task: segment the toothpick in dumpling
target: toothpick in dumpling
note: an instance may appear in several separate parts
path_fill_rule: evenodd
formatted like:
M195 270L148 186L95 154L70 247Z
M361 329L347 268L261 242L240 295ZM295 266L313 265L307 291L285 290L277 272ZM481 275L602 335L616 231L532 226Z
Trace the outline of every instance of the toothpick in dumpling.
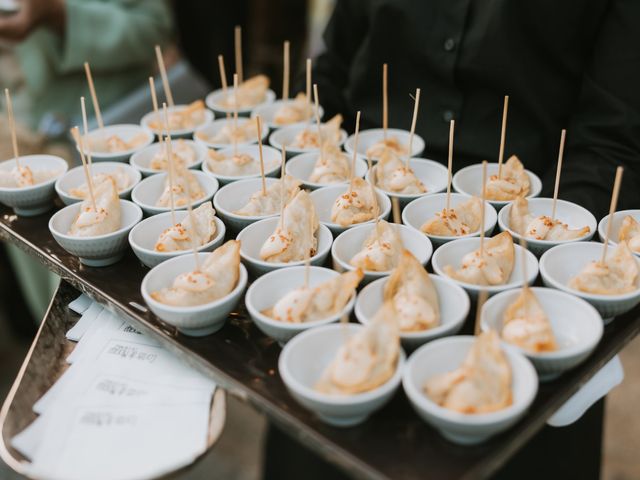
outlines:
M387 149L380 155L380 159L375 167L375 182L378 187L386 191L401 194L411 194L416 195L428 192L423 183L416 177L412 169L407 167L400 157L396 153L389 149Z
M434 217L430 219L421 226L420 230L428 235L441 236L464 236L476 232L481 228L482 220L482 200L476 197L472 197L454 208L444 209L440 212L436 213Z
M351 177L351 160L348 155L341 151L339 147L333 144L326 144L323 148L323 152L318 158L310 175L308 180L314 183L325 184L342 183L348 181Z
M324 319L340 312L355 294L355 290L363 276L362 270L358 270L346 272L331 280L325 282L313 288L302 286L291 291L277 301L273 307L262 313L276 320L289 323L298 323L309 322Z
M396 370L400 347L398 327L395 318L396 312L391 302L386 302L368 325L349 337L339 349L333 360L325 369L321 377L315 386L315 390L326 394L343 395L351 395L369 391L384 384L392 377Z
M440 324L440 310L437 292L429 275L421 263L409 252L409 251L403 250L399 264L389 277L385 285L383 296L386 301L391 301L395 308L397 321L401 332L422 331L435 327Z
M167 252L188 250L194 247L199 247L211 241L217 233L217 227L215 221L215 211L210 203L206 202L192 211L192 215L187 215L182 222L176 224L163 231L160 235L153 249L159 252Z
M196 159L196 152L192 146L187 143L182 139L178 139L177 141L173 141L171 147L174 168L187 168L195 163ZM166 143L162 142L158 151L151 160L148 167L155 170L168 170L169 166Z
M524 237L539 240L558 241L575 239L580 238L586 235L590 232L590 227L586 226L578 229L571 229L559 220L553 220L548 216L540 216L536 217L530 213L528 206L528 200L523 197L518 197L512 204L510 208L509 217L510 225L513 230Z
M352 180L351 188L347 186L347 191L336 199L332 208L331 215L331 221L344 227L360 223L366 222L375 218L375 213L378 209L376 196L373 189L369 183L362 178L356 177Z
M173 178L173 200L175 208L183 207L200 199L205 196L205 193L193 172L185 168L175 168ZM165 186L163 191L155 205L159 207L169 207L171 204L171 198L170 194L171 190L169 175L167 174L165 181Z
M530 181L522 163L520 161L517 156L513 155L502 166L502 170L500 179L497 175L491 175L486 184L486 196L487 200L502 201L510 201L520 196L525 197L530 193Z
M320 228L313 202L306 191L300 190L290 203L286 205L283 216L273 234L269 236L260 251L260 257L263 261L285 263L305 260L307 254L311 257L315 255L317 247L316 231Z
M205 103L201 100L196 100L185 107L172 109L168 113L168 119L169 127L170 131L188 129L203 124L205 120ZM164 131L165 125L164 116L158 115L159 116L151 120L148 124L151 129L155 131Z
M297 134L293 141L289 146L300 149L314 149L320 147L320 140L318 137L318 133L317 126L309 126ZM341 132L340 127L343 119L341 115L338 114L325 123L321 124L322 141L323 145L331 144L336 145L340 144Z
M80 212L73 222L69 231L69 235L81 237L89 237L103 235L116 231L121 227L121 213L120 200L115 185L115 183L111 177L107 177L103 182L93 186L96 209L90 199L86 199L81 203Z
M291 102L281 105L275 113L273 123L277 125L288 125L308 120L312 115L312 110L308 100L303 92L297 94L295 98Z
M257 75L242 82L235 91L232 89L228 89L228 94L219 102L219 106L229 109L236 107L236 98L237 100L237 108L241 109L253 107L265 101L266 95L270 82L268 77L264 75Z
M259 216L272 215L279 212L281 205L281 196L282 186L280 182L274 182L266 190L264 195L261 189L252 194L247 204L240 209L233 212L235 215L249 216ZM299 190L300 181L286 174L285 179L286 203L288 203L295 197Z
M496 333L492 330L477 336L462 365L456 370L437 375L429 379L425 385L425 393L432 401L445 408L465 414L477 414L494 412L504 409L512 404L512 373L511 368L500 346L500 342Z
M640 270L637 260L631 251L626 241L622 241L612 250L608 251L604 263L593 261L586 265L581 272L570 280L569 287L589 294L614 295L623 294L634 291L638 288L637 281Z
M118 193L121 193L129 187L131 183L131 179L122 167L118 167L115 171L108 173L100 173L92 176L92 182L94 186L110 179L114 182ZM75 188L69 189L69 194L78 198L84 199L89 197L89 190L86 182Z
M352 266L361 268L366 271L383 272L392 270L398 265L403 247L402 240L395 227L384 220L380 220L363 243L363 247L349 262Z
M232 239L209 254L206 260L199 270L190 271L179 275L174 279L171 286L151 293L151 297L157 301L166 305L185 307L201 305L215 301L229 294L236 287L240 272L240 242Z
M515 301L506 308L503 317L502 338L507 342L530 352L536 353L556 350L557 346L555 336L550 323L540 303L531 288L523 288Z
M389 153L399 156L405 156L409 154L408 148L395 137L389 135L388 137L370 146L366 151L366 156L369 158L381 158L385 154Z
M502 285L508 282L514 267L515 250L512 237L509 232L503 232L493 237L485 240L483 253L481 256L479 249L465 255L462 259L460 268L456 270L450 265L444 266L444 272L449 276L459 281L477 285Z
M619 230L618 237L619 241L626 241L631 250L636 253L640 253L640 223L636 219L629 215L626 215Z

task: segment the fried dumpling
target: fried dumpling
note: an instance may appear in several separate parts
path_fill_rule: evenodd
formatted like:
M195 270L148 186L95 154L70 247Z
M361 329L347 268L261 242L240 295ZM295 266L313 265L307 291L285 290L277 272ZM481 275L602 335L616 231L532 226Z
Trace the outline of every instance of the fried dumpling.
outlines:
M205 193L193 172L187 169L181 169L175 168L173 178L173 201L176 208L183 207L204 197ZM171 188L169 175L167 175L165 181L165 186L163 191L155 205L159 207L170 207L171 203Z
M261 189L252 194L247 204L240 209L233 212L235 215L249 216L263 216L277 214L280 210L281 206L282 186L279 181L266 188L266 194L263 193ZM286 174L285 179L285 187L286 203L289 203L299 191L300 181Z
M92 182L94 186L110 179L114 182L118 193L120 193L127 189L131 184L131 180L125 170L121 167L117 167L115 171L107 174L103 173L96 174L92 176ZM75 188L69 189L69 194L78 198L84 199L89 197L89 190L86 182Z
M375 167L375 182L378 187L386 191L402 194L413 194L415 195L425 193L427 190L423 183L416 177L412 169L407 167L400 157L391 150L387 148L380 156L379 161Z
M543 240L558 241L575 239L580 238L586 235L590 232L590 227L586 226L578 229L570 229L567 224L563 223L557 219L554 221L548 216L542 216L534 217L530 212L528 206L528 200L523 197L519 197L512 203L509 215L510 226L516 232L526 238L531 238L537 240Z
M604 263L593 261L586 265L581 272L570 280L569 287L584 292L592 294L611 295L623 294L634 291L638 288L637 281L640 269L637 261L626 242L622 240L613 250L609 249Z
M192 216L187 215L182 222L176 224L163 231L160 235L153 249L159 252L166 252L188 250L194 247L199 247L211 241L215 236L217 232L217 227L215 221L215 211L210 203L206 202L192 211Z
M107 177L103 182L93 186L96 208L94 208L91 199L86 199L81 203L80 212L73 222L69 231L69 235L81 237L89 237L108 234L117 230L121 227L121 211L120 200L116 188L115 183L111 177Z
M203 124L205 120L205 103L201 100L197 100L182 108L178 108L168 111L168 117L169 129L172 131L192 128ZM164 131L165 127L165 116L159 111L159 115L148 123L149 127L155 131Z
M620 226L618 237L619 241L626 241L630 249L634 252L640 254L640 223L636 219L629 215L627 215L623 220L621 227Z
M422 331L440 325L440 313L438 295L429 275L421 263L408 251L404 249L398 266L389 277L384 288L384 300L393 302L396 312L396 318L401 332Z
M332 222L336 223L344 227L360 223L366 222L375 218L375 214L379 209L376 196L373 189L369 183L360 177L354 177L351 188L347 187L347 191L338 197L332 206L331 217Z
M234 127L234 122L228 120L225 125L213 135L208 135L205 131L200 131L195 134L200 139L208 143L219 144L226 144L241 143L256 140L258 132L256 120L252 118L253 119L238 119L237 126Z
M174 168L188 168L196 162L196 151L186 142L182 139L177 140L172 142L171 148L172 152L172 157ZM158 151L149 162L149 168L156 170L162 170L167 171L169 167L166 144L162 142Z
M472 197L454 208L444 209L440 212L436 213L434 217L430 219L421 226L421 231L429 235L442 236L461 236L470 234L476 232L481 228L482 220L481 216L482 206L482 200L477 197Z
M297 94L293 101L284 104L278 108L274 115L273 123L277 125L288 125L304 121L310 119L313 114L313 111L309 102L305 94L301 92Z
M220 106L227 109L231 109L235 107L237 97L237 108L241 109L253 107L265 101L267 92L270 82L268 77L264 75L257 75L242 82L235 91L231 87L227 91L227 95L223 97L219 103Z
M408 147L403 144L395 137L391 136L378 142L369 147L366 151L366 156L369 158L381 158L385 154L394 154L397 156L405 156L409 154Z
M505 311L503 317L502 338L507 342L530 352L536 353L556 350L557 346L554 332L542 307L532 290L528 288L523 288L516 301L509 305Z
M321 128L322 142L324 145L329 144L337 145L340 143L341 133L340 127L344 118L338 114L325 123L321 124ZM317 126L311 126L311 125L306 128L297 134L290 146L300 149L315 149L320 147L320 140L318 137L318 133Z
M312 288L302 286L291 291L277 301L275 305L262 313L276 320L289 323L301 323L324 319L340 312L355 294L355 290L363 276L362 270L346 272L333 279Z
M260 164L259 157L255 157L246 153L224 154L219 151L209 150L207 161L207 165L210 171L217 174L227 176L247 176L260 174ZM265 162L265 172L275 168L278 162L277 161L269 163Z
M484 250L481 257L479 249L465 255L462 259L460 268L456 270L450 265L444 266L444 272L449 276L459 281L477 285L502 285L508 282L514 267L515 251L512 237L509 232L503 232L491 238L485 239L484 246Z
M331 144L326 144L323 148L323 152L319 156L309 177L309 181L314 183L325 184L342 183L348 181L351 177L351 160L347 154L341 151L337 145Z
M498 335L493 331L489 331L477 336L462 365L456 370L437 375L428 380L425 385L425 393L432 401L445 408L466 414L477 414L494 412L506 408L512 404L512 373L511 368L500 346Z
M32 169L27 166L22 166L20 167L15 167L10 170L0 170L0 187L5 188L23 188L39 184L48 180L56 176L59 172L54 170L40 169Z
M217 300L229 294L236 287L240 273L240 242L236 240L230 240L209 254L199 270L190 271L179 275L175 278L171 286L151 293L151 297L157 301L166 305L187 307L201 305Z
M349 262L352 266L360 268L367 271L382 272L389 271L396 267L399 263L403 247L402 240L395 227L384 220L380 220L369 235L365 240L362 248Z
M400 347L399 334L393 306L390 302L386 302L368 325L349 337L339 349L334 359L325 369L321 377L315 386L315 390L326 394L343 395L352 395L372 390L382 385L392 377L396 370Z
M306 191L300 190L289 204L285 208L282 216L274 233L270 235L260 250L260 258L265 261L285 263L305 260L306 254L312 257L316 253L318 241L316 237L316 231L320 228L314 205Z
M522 163L520 161L517 156L513 155L502 166L502 170L500 179L497 175L491 175L486 184L486 196L487 200L502 201L508 201L513 200L520 196L525 197L530 193L530 181Z
M118 135L111 135L107 137L103 137L99 135L89 137L88 142L90 147L90 151L104 153L114 153L123 152L134 149L145 144L148 140L148 135L141 132L132 137L130 140L126 140Z

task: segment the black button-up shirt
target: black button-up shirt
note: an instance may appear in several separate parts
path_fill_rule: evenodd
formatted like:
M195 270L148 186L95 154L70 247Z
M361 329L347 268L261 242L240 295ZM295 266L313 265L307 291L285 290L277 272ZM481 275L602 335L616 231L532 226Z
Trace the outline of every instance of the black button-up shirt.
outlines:
M626 167L618 209L640 208L640 0L363 0L339 0L324 36L326 51L315 61L314 80L319 86L320 101L328 115L341 112L352 122L357 110L362 110L362 129L381 125L382 63L389 63L389 126L409 129L413 104L409 95L419 86L422 90L417 132L425 138L427 146L423 156L445 161L450 118L456 118L454 170L484 160L497 161L504 94L510 95L505 158L514 153L544 181L543 195L551 197L561 129L568 129L560 196L586 206L599 218L607 213L616 165Z

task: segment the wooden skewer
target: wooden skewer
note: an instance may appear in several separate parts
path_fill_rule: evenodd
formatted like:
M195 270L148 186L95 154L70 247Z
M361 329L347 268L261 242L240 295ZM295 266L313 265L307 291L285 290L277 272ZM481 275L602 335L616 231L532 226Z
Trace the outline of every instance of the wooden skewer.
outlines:
M382 121L384 141L387 139L388 119L388 66L385 62L383 65L383 116Z
M311 103L311 90L312 68L312 62L310 58L307 58L306 63L306 96L308 108L309 112L307 112L308 119L306 120L311 121L311 115L308 114L312 110Z
M393 219L394 223L399 224L403 223L401 221L400 206L398 197L393 196L392 198L391 196L392 209Z
M314 113L318 131L319 155L320 161L322 162L324 158L323 139L320 120L319 115L319 100L318 93L317 84L314 84L313 87L314 99L315 109Z
M502 118L501 135L498 163L498 178L501 178L503 160L506 135L506 127L508 107L509 97L507 94L504 98L503 114Z
M93 188L92 179L88 169L87 163L84 152L84 147L81 135L78 126L71 128L71 133L74 139L78 145L85 175L88 187L90 198L94 211L97 212L97 207Z
M170 205L172 224L176 226L174 198L174 177L172 153L170 132L169 127L167 104L163 102L163 109L165 120L165 127L167 134L164 138L165 153L167 157L168 169L168 175L170 191Z
M353 188L353 184L355 177L355 169L357 154L357 150L359 134L359 130L361 111L358 111L356 117L355 131L354 138L354 145L352 161L351 166L351 176L349 190L349 194Z
M281 155L282 155L281 162L281 197L280 220L280 228L283 228L283 222L284 212L286 204L286 185L285 176L286 148L283 144L282 146Z
M526 254L527 250L527 242L524 236L521 236L519 243L523 250L522 260L523 282L523 291L529 288L528 282L527 265L527 258ZM525 318L527 318L527 305L525 301Z
M485 231L484 224L485 212L486 204L485 206L486 198L486 192L487 162L486 160L482 162L482 182L481 201L482 199L481 208L481 213L480 215L482 223L483 224L480 230L480 249L479 249L481 259L484 252L484 247Z
M412 120L410 133L408 153L407 156L405 168L408 170L409 168L409 161L412 155L412 148L415 131L417 120L419 105L421 89L417 87L414 99L414 107Z
M603 266L605 263L607 250L611 233L611 229L613 222L613 216L615 212L617 205L620 188L622 179L623 171L623 167L619 166L616 170L616 173L610 207L605 239L604 240L602 255L600 262Z
M96 92L90 68L89 63L85 61L84 67L90 92L97 122L100 130L104 129L104 125Z
M174 102L169 82L168 77L163 58L161 48L159 45L155 45L155 50L157 61L161 76L164 90L167 102L170 107L174 107Z
M90 175L91 173L92 165L92 161L91 146L89 140L88 120L87 119L85 100L84 95L81 98L81 109L83 124L83 131L84 137L87 141L87 150L86 152L89 170Z
M221 83L225 98L227 98L228 94L228 87L225 68L223 55L218 55L218 61ZM227 121L230 117L230 113L228 110L226 113Z
M307 248L305 251L305 257L304 262L305 266L304 275L304 289L308 288L309 284L310 269L310 265L311 251ZM314 226L313 222L310 222L311 237L309 238L313 239L314 231Z
M371 172L370 181L370 186L373 195L376 199L374 212L375 218L375 228L376 236L379 243L380 241L379 225L380 219L380 209L379 205L377 201L376 191L374 186L376 182L376 172L377 171L373 170L371 157L367 156L366 158L368 166L369 171Z
M234 98L233 121L233 153L234 157L237 156L237 133L238 123L237 125L238 119L238 100L237 93L239 77L236 72L233 77L233 90Z
M264 165L263 155L262 132L262 125L261 118L258 114L256 117L257 132L259 149L259 153L260 169L262 184L262 195L265 197L267 193L266 188L266 183Z
M238 77L240 85L243 82L243 72L242 49L242 33L241 26L236 26L234 30L234 37L235 59L235 67Z
M195 219L193 215L193 209L191 199L192 199L191 194L190 185L188 181L186 181L185 186L187 194L189 200L187 206L188 216L190 220L194 234L192 236L192 249L194 254L194 258L196 267L195 271L197 272L200 271L200 263L199 259L197 246L196 241L196 236L198 235L197 226ZM171 149L169 141L169 149ZM173 161L171 158L171 162Z
M566 134L566 130L562 128L561 137L558 158L556 175L554 189L551 218L552 222L555 222L556 216L556 211L557 201L559 190L560 179L563 160L563 156Z
M488 297L488 293L487 290L481 290L478 295L476 315L474 327L474 335L477 336L481 333L481 318L482 308Z
M447 185L446 206L446 212L450 211L451 186L452 182L452 172L453 150L453 145L455 125L455 120L451 120L450 123L449 141L448 158L448 181Z
M283 56L284 54L283 67L283 81L282 100L288 100L289 96L289 87L290 65L290 42L285 40L284 45L284 49Z
M12 144L13 151L16 164L18 170L22 169L21 168L18 147L16 130L15 121L10 93L8 88L5 88L5 94L7 113L8 118Z
M149 80L149 83L152 100L153 110L157 117L159 114L157 96L155 86L154 79L151 75L148 80Z

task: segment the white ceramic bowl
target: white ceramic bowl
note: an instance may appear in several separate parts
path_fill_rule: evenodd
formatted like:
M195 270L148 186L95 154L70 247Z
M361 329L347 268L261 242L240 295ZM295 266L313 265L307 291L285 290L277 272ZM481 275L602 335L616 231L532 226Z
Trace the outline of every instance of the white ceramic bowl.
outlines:
M78 202L63 208L54 214L49 221L49 230L58 244L71 254L79 257L81 263L93 267L101 267L110 265L120 260L128 246L127 238L130 231L142 218L142 211L138 206L128 200L120 200L121 212L121 228L112 233L90 237L80 237L69 235L68 233L73 222L79 213L82 203Z
M241 299L247 284L248 276L244 266L240 264L240 272L237 285L229 294L215 301L196 306L182 307L166 305L153 299L151 293L170 286L178 275L195 270L195 261L194 254L189 254L176 257L159 264L146 274L141 285L141 292L145 301L153 313L163 321L175 327L185 335L197 337L205 336L214 333L223 327L230 313L234 310ZM200 264L204 263L210 253L198 253Z
M527 274L528 280L527 284L531 285L537 277L538 273L538 262L535 256L529 251L516 244L514 245L515 251L515 256L513 269L510 277L504 285L482 286L459 281L452 278L450 279L466 290L472 298L476 298L480 291L486 290L490 296L499 292L513 288L520 287L524 284L522 265L522 254L526 255L527 263ZM432 265L435 272L440 275L450 278L445 274L444 269L446 265L450 265L457 270L464 255L478 249L480 244L480 238L476 237L471 238L465 238L449 242L436 250L432 258Z
M219 104L224 99L226 95L233 95L233 86L230 86L226 92L221 88L211 92L205 97L205 102L208 108L214 111L217 116L224 116L227 114L233 114L234 110L233 108L228 108ZM268 89L266 92L264 101L252 106L240 108L238 110L238 115L247 116L253 111L261 107L267 106L273 103L276 97L275 91Z
M70 170L55 182L55 191L66 206L83 200L81 198L74 196L68 192L72 189L77 188L86 183L86 178L83 166L79 166ZM121 169L125 172L129 179L129 186L124 190L119 193L119 198L128 199L133 189L141 181L141 175L139 171L129 165L117 162L101 162L92 165L90 174L95 175L103 173L109 174Z
M213 201L214 207L219 217L222 218L230 230L238 232L249 225L259 220L279 215L279 212L270 215L262 216L245 216L232 213L243 207L247 204L252 194L262 190L262 182L261 178L254 178L230 183L221 187L215 195ZM279 183L279 179L271 178L265 178L265 184L267 188L276 183Z
M580 242L569 244L559 245L548 250L540 259L540 270L543 282L546 286L558 289L577 296L585 300L596 308L607 324L616 316L620 315L630 310L640 303L640 275L636 280L636 290L625 294L612 295L592 294L573 289L568 286L570 280L575 276L590 262L600 260L602 252L603 244L596 242Z
M366 129L359 132L358 145L358 153L366 157L366 152L370 147L384 139L384 131L382 128ZM387 128L387 138L397 138L400 142L408 147L410 135L410 131L394 128ZM425 147L425 143L421 136L414 134L411 157L416 157L422 154ZM355 136L353 133L346 141L344 147L347 152L353 153L355 140ZM372 158L372 160L377 162L378 158Z
M168 173L161 173L143 179L133 190L131 196L133 201L142 208L144 212L147 216L170 211L170 207L160 207L155 205L162 194ZM192 207L194 208L208 201L210 201L218 189L218 183L216 179L200 171L191 171L196 177L201 187L205 193L203 197L192 203ZM187 209L187 205L176 207L176 210L182 210Z
M447 169L439 163L432 160L420 158L410 158L409 165L418 179L423 183L427 190L427 192L420 194L401 194L375 187L391 198L397 197L402 208L412 201L423 196L443 192L447 187ZM373 166L371 171L367 172L366 179L371 182L377 170L377 166Z
M204 117L202 123L188 128L178 129L174 129L170 132L172 138L190 138L197 129L213 122L215 117L212 111L205 108L204 111ZM157 136L165 134L164 131L152 129L148 124L156 118L156 113L152 111L143 116L141 120L141 125L150 130ZM175 111L185 110L189 105L176 105L173 107L168 107L168 113ZM162 111L159 112L164 126L164 115Z
M135 137L142 134L146 137L145 142L133 148L124 151L114 152L103 152L91 150L92 162L100 162L104 161L115 162L126 162L135 153L149 146L154 140L154 134L148 128L134 124L117 124L107 126L102 129L95 129L89 132L89 139L95 139L108 138L115 135L128 142ZM85 149L88 148L85 141Z
M149 166L152 159L161 150L161 143L158 142L148 146L132 155L129 164L134 167L145 177L156 174L165 172L165 170L154 169ZM195 151L196 154L194 163L188 166L191 169L198 169L207 156L207 148L203 145L189 139L183 139L179 141L182 141ZM174 148L178 141L179 140L172 140L172 145Z
M556 245L590 240L593 236L597 227L597 223L595 217L586 209L574 203L562 200L557 200L556 213L556 218L569 226L569 228L575 229L587 226L590 228L590 232L586 235L578 239L557 241L541 240L526 238L528 249L532 251L535 255L539 256L549 249ZM551 215L553 199L548 198L531 198L528 201L530 211L534 216ZM502 231L509 231L514 238L514 241L520 242L521 236L510 227L510 214L512 206L508 205L501 209L498 215L498 222L499 226Z
M281 153L277 150L269 146L263 145L263 157L265 172L265 176L270 177L278 176L281 168L282 158ZM236 176L221 175L212 171L209 166L207 158L202 164L202 170L209 175L216 178L222 186L229 183L241 180L256 178L262 178L259 170L255 174ZM237 153L242 154L248 154L259 161L259 145L245 145L237 148ZM219 152L227 156L233 156L233 147L219 150Z
M264 104L254 109L251 113L252 118L259 115L263 123L264 123L272 130L276 130L288 126L295 125L295 126L307 124L309 120L306 120L286 125L282 125L274 123L274 118L277 111L284 105L289 105L294 103L294 100L291 98L287 100L280 99L272 103ZM325 112L320 104L318 112L321 121ZM311 118L315 122L315 106Z
M328 227L335 236L350 228L368 223L373 223L375 219L345 227L331 221L331 212L333 205L338 197L348 191L348 184L341 184L324 187L311 192L310 197L314 204L319 221ZM388 219L391 209L391 202L389 198L381 192L376 190L376 193L380 212L379 219Z
M252 223L243 229L237 236L237 240L241 240L241 248L240 253L243 261L254 276L260 276L271 271L283 268L304 265L304 260L289 263L273 262L268 262L261 260L259 255L261 247L275 230L280 220L280 216L276 217L271 217ZM310 258L310 265L322 266L327 258L330 250L333 239L331 233L327 227L321 224L316 234L318 239L318 246L316 254Z
M322 421L336 427L349 427L363 422L375 411L379 409L392 398L401 382L405 361L404 351L400 350L396 371L390 379L380 386L370 391L353 395L332 395L315 391L314 386L321 377L324 370L331 362L347 337L359 331L363 326L354 324L338 324L336 325L327 325L305 331L292 339L285 345L279 357L278 366L280 375L289 392L298 403L315 413Z
M296 125L287 126L273 132L269 138L269 142L275 149L282 150L283 145L285 146L286 150L287 159L299 154L318 151L318 148L298 148L291 145L298 134L308 128L313 132L317 132L317 126L314 122ZM338 143L339 147L343 145L347 137L347 132L343 129L341 129L340 139Z
M129 242L135 254L143 264L150 268L152 268L166 260L182 255L192 253L192 249L178 251L162 252L158 252L154 248L160 234L173 225L171 212L166 212L145 219L136 225L129 234ZM214 216L214 221L216 225L216 235L208 242L196 249L200 252L211 252L223 243L226 230L224 223L218 218ZM189 215L186 210L175 211L175 218L176 222L181 222Z
M218 149L224 149L229 147L233 147L233 143L214 143L209 140L229 123L233 124L233 119L222 118L204 125L195 130L193 137L194 140L209 148ZM237 142L237 147L245 146L254 144L258 142L257 129L254 134L249 139L243 142ZM262 125L262 140L264 144L269 131L268 127L266 125ZM243 117L238 119L238 126L239 126L251 120L247 118Z
M423 224L445 208L446 204L446 193L435 193L437 194L423 196L409 203L402 211L402 220L404 224L413 228L419 231ZM484 221L485 235L488 236L493 232L497 221L497 211L487 202L485 206L485 217ZM464 238L477 237L481 234L479 228L477 231L463 236L444 236L428 235L435 248L453 240ZM470 197L465 195L453 193L451 195L451 208L455 208L458 205L468 200Z
M496 412L477 414L465 414L444 408L432 401L424 392L424 384L434 376L457 369L464 360L475 339L471 336L455 336L436 340L425 345L412 354L406 365L403 377L403 388L412 405L420 417L436 429L447 439L457 444L466 445L478 444L507 429L523 417L535 398L538 388L538 379L535 370L529 361L515 349L508 347L503 348L512 370L512 384L513 404Z
M305 273L305 266L300 266L271 271L256 280L249 288L245 297L245 303L248 311L257 327L268 336L273 338L282 345L298 334L308 329L335 322L346 316L348 318L353 309L355 301L355 293L340 312L322 319L308 322L296 323L291 323L279 321L265 315L261 312L272 307L289 292L304 285ZM312 266L309 271L309 287L313 288L318 285L338 277L339 273L327 268Z
M303 186L308 189L313 190L327 186L336 185L336 183L322 183L312 182L308 179L312 173L316 163L319 158L319 152L311 152L292 156L286 163L285 169L287 174L301 181ZM355 166L356 176L363 178L367 172L368 168L367 162L361 157L357 156ZM350 166L353 159L348 154L342 153L348 158ZM351 180L347 180L339 183L347 183Z
M371 235L375 228L375 223L367 223L349 229L338 235L333 244L331 250L333 262L333 268L340 272L355 270L356 268L350 264L351 259L363 248L364 241ZM400 236L404 248L413 254L422 265L426 265L431 257L433 250L431 243L427 237L419 232L409 227L399 224L392 224ZM390 274L391 270L379 272L375 271L365 270L363 279L360 285L364 285L368 283Z
M640 209L635 209L633 210L627 210L615 212L613 217L613 221L609 243L614 246L618 244L619 240L619 231L623 221L626 216L630 216L640 223ZM606 230L610 215L607 215L601 219L598 225L598 233L601 241L604 242L606 235ZM636 256L640 257L640 252L635 252Z
M56 175L45 181L29 187L16 188L0 187L0 202L12 208L18 216L34 216L49 211L53 206L53 200L55 193L55 182L69 169L66 161L60 157L49 155L29 155L20 157L20 166L29 167L32 171L41 170L55 171ZM10 171L16 167L15 159L10 159L0 163L0 171Z
M535 353L512 345L530 360L536 369L541 381L551 380L568 370L582 363L593 351L602 337L603 331L603 324L601 316L589 303L573 295L554 289L539 287L531 287L533 292L541 304L548 318L553 330L558 347L557 351ZM483 330L492 329L501 333L503 326L503 315L508 306L515 302L522 289L514 289L500 293L489 299L484 305L481 314L481 323Z
M409 350L415 349L427 342L442 337L456 334L463 325L470 309L470 299L464 290L449 279L433 274L429 274L438 295L440 311L441 324L428 330L411 332L401 332L400 335L403 347ZM367 325L383 305L383 291L388 278L381 278L364 287L358 295L355 308L355 314L359 322Z
M453 176L452 185L455 191L463 194L480 197L482 194L482 164L474 164L461 169ZM540 193L542 189L542 181L534 172L524 169L529 178L530 184L530 192L527 196L527 198L537 197ZM498 173L498 163L487 163L487 178ZM504 206L511 203L511 201L506 201L488 200L498 211Z

